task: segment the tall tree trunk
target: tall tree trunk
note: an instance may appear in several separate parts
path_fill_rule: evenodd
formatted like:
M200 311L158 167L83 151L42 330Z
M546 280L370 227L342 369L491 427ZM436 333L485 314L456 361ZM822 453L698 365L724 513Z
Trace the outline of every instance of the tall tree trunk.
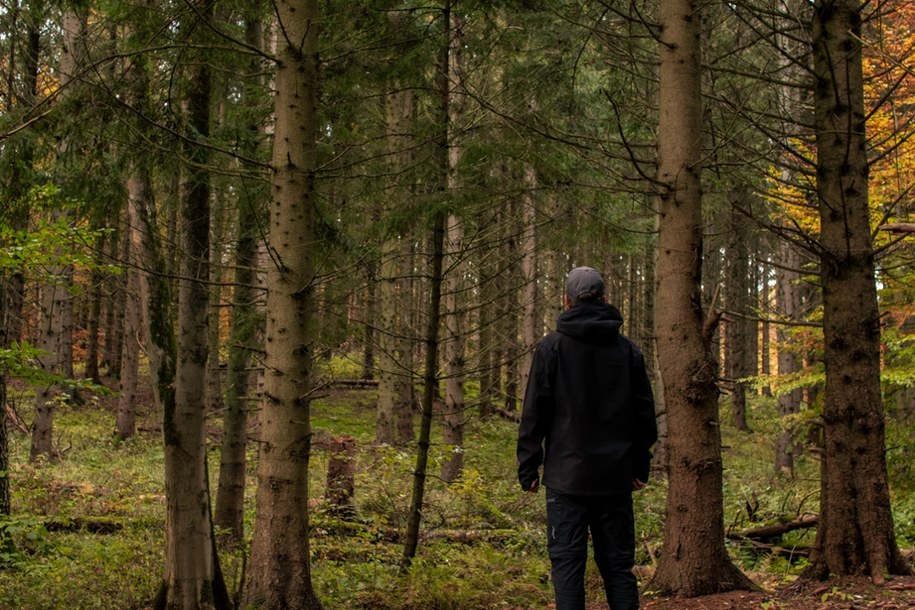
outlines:
M857 0L817 0L814 5L813 37L815 85L814 96L817 155L817 195L821 227L821 278L823 291L826 380L823 411L824 433L819 523L811 568L816 577L867 573L875 583L883 583L886 572L902 574L911 572L896 544L887 478L883 401L880 379L880 316L877 303L874 255L868 205L868 165L862 61L861 24L863 5Z
M111 236L108 232L101 232L96 241L94 251L97 268L93 268L90 274L89 303L86 321L87 344L85 360L85 378L97 384L102 384L99 367L100 349L99 343L100 321L102 310L102 292L106 273L101 270L105 255L106 243L108 239L116 239L119 233L115 231ZM104 228L104 224L95 220L93 229L97 231Z
M413 486L401 565L402 572L409 568L417 553L424 501L433 414L433 404L438 388L438 358L443 268L446 233L446 213L440 208L433 210L429 272L430 293L425 334L425 357L420 429L417 444L416 464L413 474ZM443 193L447 189L449 161L448 152L448 127L450 115L450 89L449 80L452 45L452 17L450 0L445 0L442 7L442 43L436 80L436 87L439 98L438 118L439 122L435 155L437 165L441 172L439 188Z
M363 357L361 378L367 380L374 379L376 368L376 329L379 307L378 274L379 266L376 260L368 260L364 266L366 277L365 300L363 312Z
M463 469L463 448L465 413L464 383L466 374L465 353L468 292L465 286L465 274L464 223L459 211L448 215L443 277L445 285L444 306L444 332L443 345L445 373L445 402L443 442L453 449L442 465L442 478L447 482L453 482L459 477ZM465 96L463 92L462 51L464 43L461 29L463 20L453 15L451 27L453 34L450 38L449 71L450 95L448 105L448 121L447 188L453 202L457 199L459 186L458 165L461 153L461 137L458 132L460 122L465 109Z
M717 366L711 350L711 338L716 321L705 317L701 306L702 248L702 226L700 178L701 102L700 5L692 0L670 0L660 3L660 120L658 133L659 239L656 317L657 349L669 422L669 488L664 536L664 552L649 588L666 593L693 596L753 586L732 562L726 552L723 519L722 464L718 409Z
M500 292L498 316L499 323L498 340L500 344L497 359L497 379L504 408L508 412L517 411L519 404L519 371L517 363L519 354L519 322L516 313L518 309L518 291L516 285L510 281L506 287L500 280ZM519 213L517 200L511 200L502 211L500 218L501 243L500 264L501 271L499 278L516 277L519 243L515 221Z
M120 377L123 354L124 330L121 313L130 273L116 274L107 271L103 276L104 307L102 327L105 340L102 345L101 363L106 369L106 374L110 377ZM131 228L129 225L118 238L107 240L107 256L113 261L124 256L124 252L131 237ZM128 169L128 176L132 173ZM128 203L130 196L128 192Z
M447 482L453 482L459 477L463 467L463 447L465 412L464 381L465 373L465 337L466 331L465 314L462 310L466 296L463 278L463 221L453 214L448 216L445 260L448 273L445 277L444 314L444 332L443 345L445 373L445 409L443 419L443 443L453 449L442 466L442 478Z
M782 240L778 246L775 274L777 291L776 298L776 312L781 319L791 322L800 320L802 315L801 303L800 268L800 258L798 250L789 242ZM793 475L796 442L790 423L790 418L800 412L803 394L802 390L796 389L789 392L784 392L778 395L778 412L781 422L780 429L776 439L775 458L775 472ZM777 367L778 375L783 376L794 374L801 369L797 349L790 344L789 335L785 327L779 326L776 331L778 340Z
M410 283L412 255L406 227L390 228L382 238L378 311L379 381L376 426L376 442L392 445L404 445L413 439L412 410L412 360L409 321ZM386 143L396 170L387 189L383 204L384 211L390 211L404 205L412 196L409 177L409 168L412 163L411 134L415 100L414 91L395 80L385 99ZM402 27L401 20L394 20L394 27Z
M41 367L44 372L50 375L63 378L72 378L72 298L70 289L74 267L62 261L54 261L47 267L47 278L41 288L38 328L38 348L42 350ZM43 456L53 460L53 421L55 406L63 398L70 398L71 392L58 382L36 389L30 460L34 461ZM74 95L72 88L78 68L84 55L85 17L71 10L63 12L60 68L60 85L64 99ZM62 159L73 152L68 138L62 138L58 145L58 158ZM52 222L66 223L67 211L59 208L52 215ZM62 250L56 253L62 259Z
M131 211L131 200L136 206L136 200L144 196L137 190L148 189L149 185L139 185L138 179L128 180L128 194L127 229L124 233L122 259L126 277L123 329L123 352L120 359L119 384L119 392L116 421L116 436L122 440L132 437L136 431L136 398L141 345L140 336L142 326L140 296L140 272L135 266L139 260L139 234L130 227L131 222L136 222L138 217L136 210Z
M259 292L257 285L258 250L262 194L259 182L252 181L243 190L238 202L237 234L235 248L235 265L233 303L231 314L222 446L220 456L220 467L214 518L216 526L228 532L232 542L241 543L243 539L244 495L246 484L246 461L250 383L250 371L251 355L257 346L257 339L262 337L260 314L256 305ZM246 42L251 48L262 49L264 45L262 21L253 14L246 18ZM256 125L250 125L243 149L245 158L256 158L258 145L264 134L262 129ZM251 68L256 74L261 64L255 59ZM254 97L254 90L246 90L246 98Z
M311 577L308 496L308 471L312 433L310 420L312 345L314 338L314 303L316 219L317 122L316 109L318 85L318 6L316 0L282 0L276 4L278 27L274 142L273 146L269 246L273 263L268 270L264 404L261 414L261 438L257 473L256 518L245 603L267 610L316 610L323 607L315 594Z
M729 314L725 328L725 351L726 373L731 393L733 423L737 430L750 431L747 416L747 383L742 380L753 374L750 361L757 353L751 350L755 333L751 316L752 312L750 300L750 233L748 224L738 209L748 207L746 200L750 195L746 189L738 188L733 191L734 202L730 209L728 239L725 264L725 304Z
M479 316L476 353L478 360L477 366L480 386L478 411L480 416L484 418L491 416L495 411L495 401L498 388L498 367L497 363L498 345L497 335L498 317L498 265L495 260L498 256L498 246L476 249L477 257L475 262L478 273ZM498 232L499 209L482 211L484 218L480 223L489 231Z
M7 193L8 199L5 203L10 228L15 231L25 231L28 225L29 215L29 193L33 180L35 150L30 138L26 137L19 141L14 140L3 145L9 152L4 155L4 161L11 164L12 172ZM6 328L6 341L13 343L21 342L24 323L23 311L25 300L25 276L22 269L11 269L6 281L5 317L2 321ZM30 16L25 24L26 51L23 63L22 72L23 89L20 95L23 107L28 108L34 104L37 97L39 58L41 47L41 37L37 18Z
M519 334L521 338L518 386L525 389L536 344L543 334L543 325L538 316L538 284L537 265L538 261L536 220L537 216L537 201L535 196L538 178L535 169L528 163L524 165L524 188L520 204L521 208L521 226L520 243L521 253L520 268L522 283L520 290L521 313Z
M157 610L229 609L232 605L222 576L216 548L211 514L206 444L206 383L208 356L210 213L210 178L207 166L209 154L202 142L188 142L187 154L190 161L181 208L181 238L182 253L178 286L178 340L173 405L165 405L163 416L164 465L166 488L166 541L163 589L156 603ZM188 85L187 112L192 135L205 139L209 135L212 78L207 56L199 56ZM212 20L214 2L207 0L201 8L200 19ZM198 24L200 31L206 31L206 25Z

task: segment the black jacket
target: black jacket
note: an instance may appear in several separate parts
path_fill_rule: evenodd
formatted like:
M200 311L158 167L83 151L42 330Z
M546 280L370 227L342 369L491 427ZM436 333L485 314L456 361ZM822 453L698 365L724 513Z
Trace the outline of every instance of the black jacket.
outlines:
M647 482L651 456L650 448L658 438L653 397L642 354L629 339L619 333L623 318L614 306L601 302L584 302L561 313L556 330L544 337L535 351L525 395L517 445L518 475L522 488L527 490L538 477L539 467L543 465L543 485L556 492L579 495L610 495L628 492L635 478Z

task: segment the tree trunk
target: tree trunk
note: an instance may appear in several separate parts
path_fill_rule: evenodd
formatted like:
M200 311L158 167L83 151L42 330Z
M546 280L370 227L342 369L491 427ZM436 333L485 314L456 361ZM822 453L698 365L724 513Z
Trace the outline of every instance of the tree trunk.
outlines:
M211 512L206 447L206 386L208 355L210 212L210 178L207 166L209 155L202 143L189 142L187 153L189 160L185 191L182 196L181 221L182 253L178 286L178 343L173 405L165 405L163 416L164 465L166 486L166 544L163 588L157 601L157 610L229 609L231 604L222 576L215 543ZM192 74L187 95L188 120L195 136L205 138L209 135L212 78L206 57L200 57ZM213 2L208 0L201 9L200 19L212 20Z
M89 305L86 322L87 340L85 370L85 378L97 384L101 384L101 378L99 370L99 339L102 293L102 287L104 280L104 273L98 268L93 268L90 274ZM107 233L101 233L96 240L95 249L95 264L100 266L104 256ZM97 230L101 227L97 226L93 228Z
M657 350L669 423L669 486L663 555L648 588L665 593L695 596L753 586L731 561L726 551L723 518L722 465L718 409L717 366L710 347L714 321L705 319L701 306L702 226L700 179L701 100L700 27L701 16L698 4L691 0L671 0L661 3L660 78L660 121L658 130L659 233L656 316Z
M365 301L363 313L363 346L362 379L368 380L375 379L376 363L376 327L378 316L378 305L379 301L377 276L379 267L376 260L371 260L366 262L365 268L366 278Z
M451 451L442 466L442 479L447 482L453 482L458 479L463 469L463 454L465 411L464 383L466 374L465 357L468 293L466 289L465 274L464 222L459 212L452 212L448 217L443 277L445 285L444 306L444 336L443 343L445 374L445 404L443 442ZM458 165L461 155L459 128L460 121L465 110L461 65L463 42L460 19L455 16L451 27L453 34L450 38L448 83L450 87L448 110L447 189L452 195L452 200L456 200L459 187Z
M517 367L519 372L518 386L525 389L536 344L543 334L543 326L537 315L538 310L537 239L536 219L537 207L535 195L537 188L537 175L535 169L528 163L524 164L524 188L520 203L521 209L521 230L520 243L521 253L520 268L522 283L520 290L521 313L519 334L521 338L520 357Z
M448 273L445 277L446 288L444 302L444 333L443 343L445 374L445 410L443 420L443 442L450 451L449 455L442 465L442 478L447 482L454 482L459 477L463 467L463 449L465 410L464 383L465 371L465 315L461 309L465 307L466 293L463 280L463 265L460 260L463 256L463 221L454 215L449 215L446 242L447 248L445 253Z
M6 194L8 198L5 204L9 227L14 231L25 231L28 227L30 203L28 195L33 181L35 149L31 137L26 137L19 141L12 139L3 145L7 152L3 156L3 160L11 165L11 174ZM25 26L26 49L23 60L22 75L23 88L19 95L23 108L30 108L34 105L38 92L39 59L41 48L41 36L38 22L35 17L28 17ZM0 321L5 325L6 339L9 344L21 342L24 323L23 312L25 300L25 276L22 269L11 269L6 279L6 300L0 307L5 306L5 316Z
M251 180L243 190L238 202L237 234L235 248L235 265L233 303L231 314L222 446L220 456L220 466L214 517L216 526L228 532L230 539L239 545L244 539L243 523L246 480L246 461L249 405L251 388L249 367L252 360L251 356L262 338L261 318L257 305L259 291L257 287L258 249L264 193L259 180ZM263 49L263 25L258 17L247 16L245 40L251 48ZM255 125L250 125L242 156L252 159L256 157L259 142L263 136L263 129ZM260 61L254 60L251 67L255 73L259 70ZM248 90L245 98L252 98L255 92Z
M38 328L38 348L42 350L41 367L46 374L62 378L72 378L72 298L70 289L74 267L58 260L48 265L47 278L41 288ZM54 458L52 434L55 405L62 399L69 398L70 392L60 383L53 384L36 389L35 406L30 453L30 461L36 461L39 457ZM60 85L64 97L73 95L72 89L77 70L84 53L85 18L74 11L68 9L62 16L61 56L59 70ZM72 153L70 143L66 138L61 138L57 151L59 160ZM52 215L52 222L65 223L67 211L58 208Z
M376 442L391 445L404 445L412 439L412 371L407 304L411 302L409 284L411 254L405 226L389 230L382 239L380 268L378 345L379 383L376 424ZM411 140L415 93L396 80L385 98L386 143L395 168L382 205L385 213L404 205L412 196L407 170L412 163ZM400 21L394 20L395 27L401 26Z
M413 486L400 570L407 571L417 553L424 501L433 414L433 404L438 388L438 367L439 327L441 319L441 307L443 267L446 236L446 216L442 208L434 209L432 218L431 253L429 264L429 274L430 292L425 333L425 357L420 429L417 441L417 452L415 468L413 474ZM449 161L448 152L448 128L450 113L450 91L449 80L452 45L452 17L450 0L445 0L442 7L442 43L436 80L439 105L437 117L440 122L435 142L437 166L441 172L439 189L443 192L447 189Z
M867 573L875 583L883 583L886 573L910 573L896 545L887 478L883 401L880 379L880 316L877 302L873 244L869 217L866 124L862 67L861 21L862 4L856 0L817 0L814 5L813 33L814 71L817 79L814 96L817 152L817 195L821 227L821 276L824 304L824 331L826 378L823 413L825 442L822 464L820 521L811 568L815 577Z
M275 135L273 144L269 246L273 263L268 270L265 375L256 499L256 518L245 603L267 610L317 610L322 607L312 585L309 536L308 471L312 436L310 418L312 350L314 335L314 303L316 219L316 142L318 127L316 112L318 81L318 6L316 0L282 0L276 4L278 27L275 114Z
M140 336L142 325L139 295L140 291L140 272L134 267L138 260L139 236L128 226L124 237L126 255L123 259L126 281L123 328L124 338L122 342L123 349L119 374L119 392L116 421L116 436L123 441L135 435L136 428L136 396L141 345ZM142 194L135 192L128 192L128 209L131 201L135 202ZM127 189L149 188L148 185L139 188L136 180L130 180ZM128 224L137 217L137 212L128 210Z
M725 305L729 314L725 328L725 349L726 373L731 393L733 423L738 431L750 431L747 416L747 384L743 380L754 373L751 366L757 352L751 350L755 331L751 317L752 313L750 298L750 253L749 249L750 235L749 228L738 208L748 207L746 199L750 196L746 189L738 188L733 191L734 201L730 211L726 261Z
M775 274L777 291L776 298L776 313L783 319L789 321L798 321L802 317L800 275L800 256L796 248L789 242L782 240L778 246ZM776 439L775 460L775 472L793 475L797 441L790 425L790 418L800 412L803 394L802 390L796 389L789 392L784 392L778 395L778 413L781 421L779 432ZM779 376L792 375L801 369L795 347L791 346L788 332L782 325L776 329L778 341L777 368Z

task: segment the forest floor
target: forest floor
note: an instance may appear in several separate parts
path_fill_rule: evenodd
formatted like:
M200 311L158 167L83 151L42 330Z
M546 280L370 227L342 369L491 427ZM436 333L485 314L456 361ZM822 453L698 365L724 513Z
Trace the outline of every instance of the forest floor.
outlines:
M874 585L867 577L849 577L823 582L800 580L768 590L730 592L691 598L671 597L642 600L641 610L863 610L867 609L892 610L915 610L915 576L892 577L883 585ZM587 610L607 610L606 603L588 604ZM552 610L556 606L550 605L546 610Z
M888 610L915 610L915 577L893 577L883 585L874 585L867 577L850 577L822 582L801 580L766 591L743 591L724 593L694 598L662 598L645 600L642 605L643 610L841 610L873 609ZM606 604L593 606L588 610L606 610Z

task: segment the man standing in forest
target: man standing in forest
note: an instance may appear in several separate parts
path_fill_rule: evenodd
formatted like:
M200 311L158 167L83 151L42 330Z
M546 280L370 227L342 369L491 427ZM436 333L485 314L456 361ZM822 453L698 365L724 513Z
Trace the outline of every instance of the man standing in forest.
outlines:
M565 310L558 318L557 329L542 339L534 355L525 396L517 446L519 481L524 491L536 493L541 483L538 469L543 465L542 483L547 489L548 548L557 610L585 610L584 579L589 531L593 541L595 561L601 573L610 610L630 610L639 608L638 584L633 573L635 546L632 492L643 488L648 479L651 455L650 448L658 438L653 396L642 354L634 344L620 333L623 318L617 308L607 303L601 274L591 267L577 267L569 273L566 285Z

